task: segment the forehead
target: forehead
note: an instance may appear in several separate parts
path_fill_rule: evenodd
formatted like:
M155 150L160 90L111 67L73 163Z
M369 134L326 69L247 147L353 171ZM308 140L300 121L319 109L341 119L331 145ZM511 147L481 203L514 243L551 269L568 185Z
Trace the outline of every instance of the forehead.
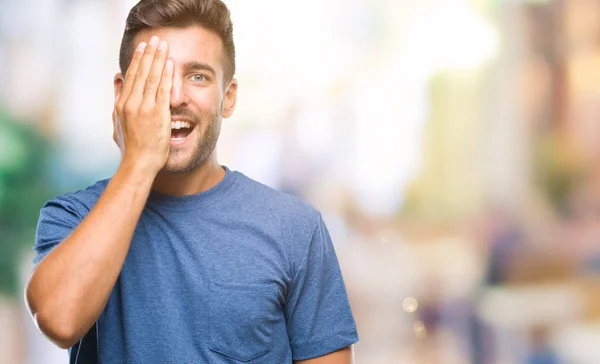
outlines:
M208 64L215 69L218 73L222 74L223 70L222 60L223 58L223 45L221 40L217 34L200 26L191 26L184 28L163 27L159 28L146 29L139 32L134 39L134 47L142 41L149 42L152 36L157 36L162 40L168 41L169 47L169 58L173 61L176 68L180 65L190 62L200 62Z

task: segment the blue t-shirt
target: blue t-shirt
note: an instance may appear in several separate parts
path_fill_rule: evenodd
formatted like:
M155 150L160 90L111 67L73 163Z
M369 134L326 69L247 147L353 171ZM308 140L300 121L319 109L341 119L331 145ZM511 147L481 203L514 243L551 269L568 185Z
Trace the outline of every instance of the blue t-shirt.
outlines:
M297 198L278 192L224 166L226 173L224 179L208 191L188 196L172 196L151 192L138 224L124 265L106 306L98 321L99 363L258 363L279 364L321 356L357 342L358 338L345 287L331 239L319 212ZM75 229L91 210L109 182L104 179L84 190L58 197L46 203L41 210L35 245L37 264Z

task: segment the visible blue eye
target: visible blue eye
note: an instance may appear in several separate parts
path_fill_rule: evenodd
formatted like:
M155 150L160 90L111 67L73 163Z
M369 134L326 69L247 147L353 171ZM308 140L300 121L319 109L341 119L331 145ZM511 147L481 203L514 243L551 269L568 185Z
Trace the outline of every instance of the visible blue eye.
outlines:
M206 77L204 75L200 74L195 74L191 76L191 77L194 82L202 82L206 80Z

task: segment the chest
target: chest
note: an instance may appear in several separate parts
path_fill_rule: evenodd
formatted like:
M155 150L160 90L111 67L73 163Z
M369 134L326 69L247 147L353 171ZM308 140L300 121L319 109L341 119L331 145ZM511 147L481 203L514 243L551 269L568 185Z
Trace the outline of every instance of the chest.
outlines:
M272 346L271 337L285 337L284 306L290 279L287 269L285 250L278 238L277 230L249 219L231 220L198 216L184 216L166 217L154 212L145 212L137 227L121 274L105 311L105 332L123 336L122 350L130 351L142 342L152 343L153 350L160 354L168 351L167 345L183 345L198 354L208 350L209 355L224 355L243 360L266 353ZM169 335L173 332L181 333L176 341Z
M256 221L250 217L195 213L172 215L167 216L155 211L144 211L133 237L128 255L122 271L122 276L135 281L148 289L170 290L203 293L213 287L231 286L246 289L254 287L258 290L265 290L278 293L277 300L282 300L286 293L290 279L289 266L285 247L282 243L277 225Z

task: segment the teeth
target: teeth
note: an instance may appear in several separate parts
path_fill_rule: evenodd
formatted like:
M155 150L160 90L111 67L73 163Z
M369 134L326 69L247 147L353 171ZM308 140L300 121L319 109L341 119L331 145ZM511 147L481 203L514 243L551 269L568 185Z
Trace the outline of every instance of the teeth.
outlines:
M171 129L172 129L191 128L191 124L189 122L183 121L172 121L171 124Z

